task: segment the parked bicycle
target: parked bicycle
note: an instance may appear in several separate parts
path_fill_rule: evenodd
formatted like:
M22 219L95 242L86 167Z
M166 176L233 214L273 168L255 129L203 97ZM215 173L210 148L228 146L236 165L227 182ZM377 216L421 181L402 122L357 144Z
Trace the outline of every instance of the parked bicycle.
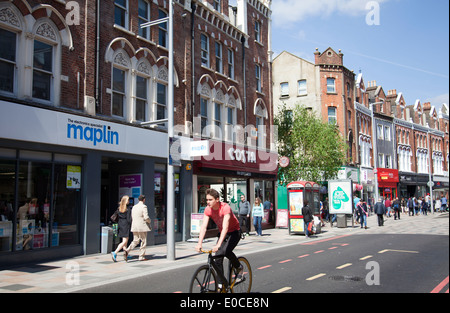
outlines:
M208 263L199 267L195 272L191 280L189 292L192 293L249 293L252 286L252 270L249 261L244 257L238 257L239 262L244 269L240 271L233 267L231 263L229 263L228 274L228 279L226 278L217 265L215 261L218 257L212 256L212 250L201 250L202 253L208 253ZM216 278L220 278L223 283L220 289L219 284Z

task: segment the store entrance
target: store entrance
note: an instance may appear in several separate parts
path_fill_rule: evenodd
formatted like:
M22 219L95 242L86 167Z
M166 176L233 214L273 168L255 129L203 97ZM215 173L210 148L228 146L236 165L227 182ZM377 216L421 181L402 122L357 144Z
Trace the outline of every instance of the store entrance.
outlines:
M142 176L143 166L142 161L133 160L118 158L102 157L101 184L101 211L100 222L104 225L109 225L111 222L110 217L118 207L118 204L121 196L126 194L130 196L130 201L129 206L132 207L137 198L142 191Z

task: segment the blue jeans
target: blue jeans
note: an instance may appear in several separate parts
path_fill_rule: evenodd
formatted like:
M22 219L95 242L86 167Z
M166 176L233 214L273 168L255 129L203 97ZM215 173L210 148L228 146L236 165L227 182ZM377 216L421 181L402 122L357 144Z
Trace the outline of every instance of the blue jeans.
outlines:
M367 218L366 214L362 214L361 216L360 214L360 218L359 216L360 220L361 228L363 228L363 224L364 222L364 226L367 227Z
M253 222L257 235L258 235L262 236L262 227L261 225L262 221L262 217L258 216L254 216L256 217L253 217Z

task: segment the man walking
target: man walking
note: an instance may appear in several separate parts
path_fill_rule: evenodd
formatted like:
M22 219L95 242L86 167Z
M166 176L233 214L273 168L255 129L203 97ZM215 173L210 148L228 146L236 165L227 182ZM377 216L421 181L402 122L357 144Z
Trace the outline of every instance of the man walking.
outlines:
M246 235L249 236L250 228L250 224L249 220L250 214L250 204L249 202L245 200L245 195L242 194L240 198L241 198L241 200L238 205L239 223L243 233L244 232L244 228L243 227L245 223Z
M308 205L308 201L306 199L304 202L304 205L302 209L302 213L304 221L304 225L306 238L310 238L312 234L308 232L310 231L308 229L310 223L313 223L314 219L312 210L311 209Z
M378 202L375 204L374 211L378 218L378 225L380 226L384 226L384 219L383 215L385 214L386 210L384 203L383 205L383 200L381 197Z
M145 255L147 242L147 232L151 231L150 220L147 207L145 204L145 196L140 194L139 198L139 203L133 206L131 213L132 217L132 221L131 230L133 233L134 240L133 241L128 248L124 250L125 252L124 257L126 261L129 252L133 249L141 242L140 248L139 261L145 261Z

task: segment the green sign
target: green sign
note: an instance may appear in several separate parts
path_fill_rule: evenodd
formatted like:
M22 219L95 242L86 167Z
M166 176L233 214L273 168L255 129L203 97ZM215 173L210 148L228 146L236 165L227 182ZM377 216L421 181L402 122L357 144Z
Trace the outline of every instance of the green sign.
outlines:
M335 210L338 210L342 208L343 204L343 202L348 202L350 199L346 192L340 187L339 187L333 192L332 199L332 205Z
M342 179L344 180L328 181L328 190L330 198L330 214L353 214L352 192L353 188L352 184L352 180Z

